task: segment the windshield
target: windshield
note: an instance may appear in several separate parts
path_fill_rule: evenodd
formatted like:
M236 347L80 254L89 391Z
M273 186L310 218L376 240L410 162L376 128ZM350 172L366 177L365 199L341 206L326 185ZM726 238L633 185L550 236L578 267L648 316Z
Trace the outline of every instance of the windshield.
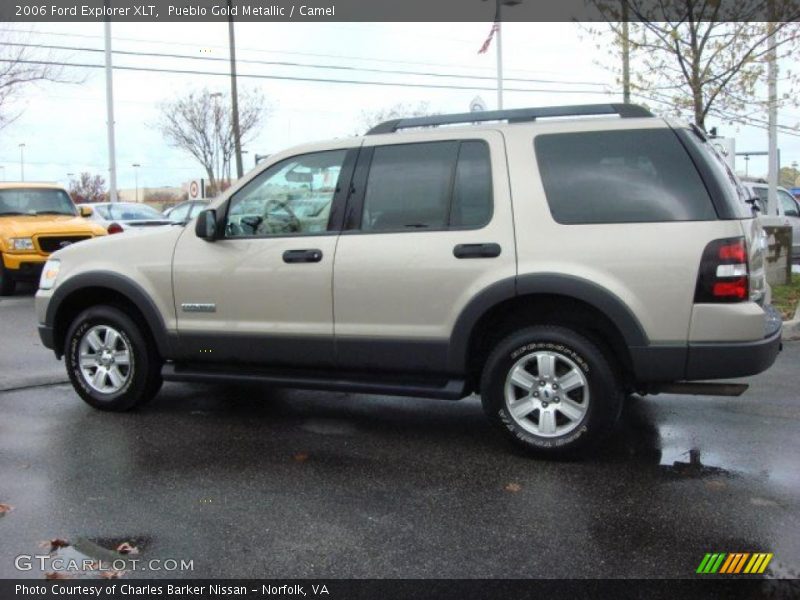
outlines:
M166 217L150 206L142 204L130 203L116 203L102 205L95 207L96 212L105 220L125 221L146 220L152 220L167 221Z
M51 214L77 216L77 210L71 199L65 191L58 189L18 188L20 189L0 189L0 216L7 215L28 215Z

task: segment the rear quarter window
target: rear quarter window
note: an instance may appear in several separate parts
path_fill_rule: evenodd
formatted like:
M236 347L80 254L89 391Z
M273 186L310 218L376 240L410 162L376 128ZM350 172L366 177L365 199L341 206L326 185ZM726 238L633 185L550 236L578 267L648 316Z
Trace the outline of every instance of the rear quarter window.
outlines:
M669 129L628 130L550 134L539 135L534 140L535 153L551 214L558 223L568 224L715 220L717 216L709 194L694 164L676 135Z

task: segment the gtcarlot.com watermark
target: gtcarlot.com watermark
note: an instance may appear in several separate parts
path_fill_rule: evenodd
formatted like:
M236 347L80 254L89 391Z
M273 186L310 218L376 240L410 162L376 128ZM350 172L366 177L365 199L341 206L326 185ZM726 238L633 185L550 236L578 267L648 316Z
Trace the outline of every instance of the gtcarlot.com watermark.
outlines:
M162 572L194 571L194 561L182 559L154 559L122 558L111 560L97 560L89 558L76 559L59 557L46 554L23 554L15 557L14 564L15 568L20 571L30 571L36 569L46 572L62 573L95 572L108 572L145 571Z

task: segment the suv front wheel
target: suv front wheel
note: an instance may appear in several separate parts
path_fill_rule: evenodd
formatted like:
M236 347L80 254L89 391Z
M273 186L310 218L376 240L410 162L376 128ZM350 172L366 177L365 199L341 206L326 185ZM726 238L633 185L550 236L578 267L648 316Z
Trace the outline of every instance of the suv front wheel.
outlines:
M596 344L573 330L560 326L533 326L518 331L502 339L490 354L482 374L481 396L484 409L495 425L516 444L541 454L556 455L583 449L610 431L618 419L622 404L622 390L608 359Z
M95 306L84 311L75 318L67 333L65 348L65 360L69 377L76 391L88 404L98 409L112 411L123 411L131 409L150 400L162 386L161 362L156 351L138 326L121 310L112 306Z

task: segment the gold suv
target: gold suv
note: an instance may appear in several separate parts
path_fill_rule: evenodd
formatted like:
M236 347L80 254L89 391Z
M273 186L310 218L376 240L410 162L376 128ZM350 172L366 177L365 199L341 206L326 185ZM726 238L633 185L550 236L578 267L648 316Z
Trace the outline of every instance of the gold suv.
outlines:
M84 219L93 211L89 206L77 208L65 190L57 185L41 183L0 183L0 295L12 295L17 281L37 280L50 253L79 241L106 234L103 228Z
M765 239L741 185L700 129L657 117L635 104L609 104L521 109L394 120L379 124L362 137L311 144L274 154L199 213L192 224L159 228L134 236L112 236L56 252L43 273L36 302L41 340L62 357L77 393L94 408L126 411L155 397L163 380L202 382L256 381L305 388L456 399L477 392L491 421L514 443L546 455L585 448L613 429L627 392L739 395L747 385L707 382L756 374L771 367L781 346L781 317L772 307L764 270Z

